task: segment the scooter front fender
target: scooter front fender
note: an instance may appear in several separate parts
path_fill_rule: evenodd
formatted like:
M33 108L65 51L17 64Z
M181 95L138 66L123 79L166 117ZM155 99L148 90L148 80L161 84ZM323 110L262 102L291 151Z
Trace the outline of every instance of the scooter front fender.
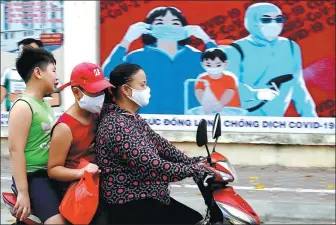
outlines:
M215 191L213 195L214 195L214 199L216 203L222 212L225 217L234 224L241 224L242 222L252 224L261 224L260 219L253 209L252 208L241 196L236 193L232 187L228 186L225 187L225 188Z

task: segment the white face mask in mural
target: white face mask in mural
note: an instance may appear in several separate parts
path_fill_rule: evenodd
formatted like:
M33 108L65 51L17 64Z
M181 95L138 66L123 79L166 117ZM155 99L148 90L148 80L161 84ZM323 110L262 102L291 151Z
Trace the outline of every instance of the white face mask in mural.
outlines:
M208 74L212 75L216 75L221 74L224 70L225 67L223 66L219 67L203 67L207 72Z
M79 106L83 109L88 111L92 113L100 113L101 110L104 102L105 96L105 94L99 95L101 96L92 97L88 96L83 93L83 97L78 101Z
M154 37L158 39L173 42L177 42L185 39L188 38L188 34L184 27L177 26L173 25L154 25L152 26L151 35Z
M263 24L260 26L261 32L265 38L267 38L269 40L273 40L279 36L282 31L283 25L278 23L273 23L275 22L268 24Z
M150 94L150 89L149 87L145 87L147 88L143 90L139 90L129 87L131 86L127 86L132 89L132 95L130 98L128 95L128 98L132 100L134 102L141 107L143 107L149 104Z

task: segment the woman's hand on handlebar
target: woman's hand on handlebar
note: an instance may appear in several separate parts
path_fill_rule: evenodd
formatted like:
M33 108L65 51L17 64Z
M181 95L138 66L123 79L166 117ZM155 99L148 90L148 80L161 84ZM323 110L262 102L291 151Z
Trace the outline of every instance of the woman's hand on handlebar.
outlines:
M203 181L204 186L207 186L208 184L209 179L210 181L210 182L215 180L216 178L216 176L214 168L207 166L203 166L204 170L204 174L205 174Z
M207 182L210 178L211 180L215 179L215 174L212 168L204 165L202 165L201 168L202 168L201 170L194 178L196 182L200 182L200 181L204 183L204 186L208 186L203 182Z
M198 162L196 163L200 166L202 166L207 159L207 157L201 156L200 155Z

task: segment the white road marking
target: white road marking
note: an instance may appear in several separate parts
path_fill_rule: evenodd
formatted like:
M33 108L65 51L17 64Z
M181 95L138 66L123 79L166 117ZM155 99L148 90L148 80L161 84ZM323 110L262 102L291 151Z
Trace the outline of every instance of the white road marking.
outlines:
M312 189L292 188L281 188L277 187L273 188L264 188L258 189L254 187L250 186L251 187L245 186L234 186L232 187L236 190L245 190L258 191L277 192L286 192L305 193L320 193L331 194L335 194L335 190L319 189ZM171 184L170 187L175 188L189 188L196 189L198 188L197 185L193 184ZM5 180L10 181L13 179L10 177L1 177L1 180Z

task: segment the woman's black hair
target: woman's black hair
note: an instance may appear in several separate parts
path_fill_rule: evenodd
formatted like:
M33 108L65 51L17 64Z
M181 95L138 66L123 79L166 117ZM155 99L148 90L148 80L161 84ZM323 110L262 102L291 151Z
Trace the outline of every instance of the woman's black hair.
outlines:
M188 25L188 23L186 19L182 13L177 9L173 7L160 7L158 8L153 10L153 12L148 15L144 22L148 24L152 24L157 17L165 16L166 15L168 11L173 15L177 17L180 21L183 27ZM157 39L154 37L148 34L143 34L142 37L142 42L146 45L151 45L157 42ZM183 46L191 43L191 39L190 38L186 38L186 39L179 41L178 44Z
M142 69L139 65L135 64L127 63L123 63L114 68L114 69L110 74L110 83L116 87L112 89L112 95L107 91L105 92L106 96L105 98L106 102L114 102L113 98L119 99L120 95L120 87L130 81L135 74Z
M207 51L203 52L201 59L202 62L207 59L209 59L213 60L217 57L223 62L225 62L227 59L227 57L225 53L220 49L213 49L215 50L209 49L211 50L205 50Z

